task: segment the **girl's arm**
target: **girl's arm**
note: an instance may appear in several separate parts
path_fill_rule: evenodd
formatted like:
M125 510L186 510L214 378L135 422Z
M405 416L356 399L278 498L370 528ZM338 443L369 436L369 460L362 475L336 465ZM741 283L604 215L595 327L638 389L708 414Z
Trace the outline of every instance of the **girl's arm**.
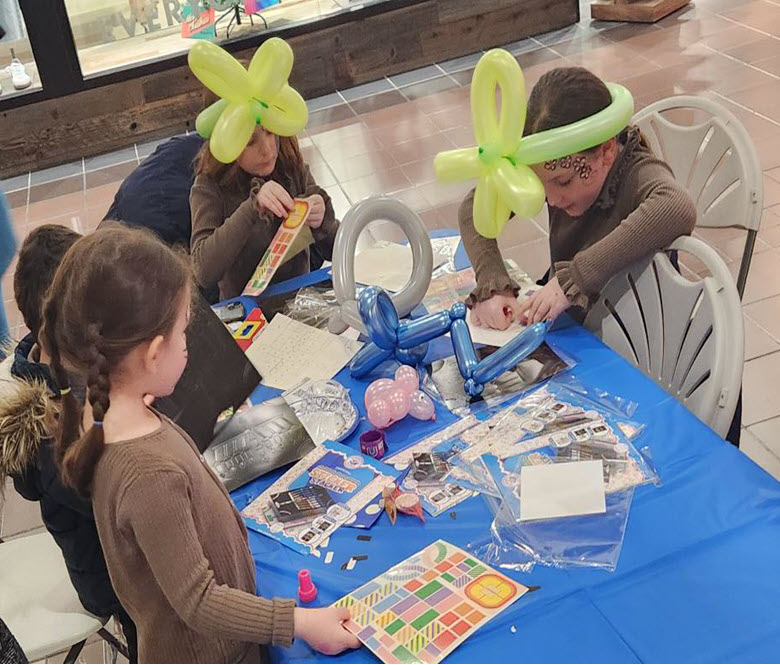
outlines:
M331 199L327 192L317 184L307 163L304 168L305 170L305 178L304 197L308 197L316 194L322 197L325 207L325 212L322 223L318 228L312 230L312 234L320 254L325 260L332 260L332 254L335 237L339 227L339 223L336 219Z
M174 470L160 470L137 477L120 499L117 516L120 527L131 530L168 602L185 623L199 633L229 640L286 646L292 643L294 632L294 600L270 600L218 583L203 550L195 525L189 496L192 490L185 474Z
M570 302L575 305L585 306L596 297L612 276L644 257L665 248L678 237L691 234L696 224L696 209L689 195L674 179L667 166L658 160L651 160L632 170L624 186L628 192L635 192L635 206L632 212L609 234L591 246L577 253L572 260L555 264L555 271L560 285Z
M474 190L472 190L463 201L460 206L458 216L461 237L467 254L474 268L477 286L467 300L467 304L473 305L486 300L497 294L511 292L516 296L519 290L517 284L510 278L505 266L496 240L486 238L478 233L474 226L473 214Z
M250 195L226 220L223 216L224 206L221 192L217 184L207 178L197 177L190 193L190 199L192 226L191 241L191 256L197 282L204 287L213 286L222 279L226 271L230 268L245 245L252 226L260 217L256 207L254 190Z

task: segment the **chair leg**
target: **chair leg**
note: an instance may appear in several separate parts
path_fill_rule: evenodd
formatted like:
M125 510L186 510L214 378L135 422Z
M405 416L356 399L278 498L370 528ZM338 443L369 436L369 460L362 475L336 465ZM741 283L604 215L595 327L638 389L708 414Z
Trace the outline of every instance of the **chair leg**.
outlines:
M97 631L101 638L107 642L111 647L120 653L129 660L129 653L127 647L104 627Z
M741 299L743 297L753 254L758 231L753 230L749 230L747 236L737 280L737 290Z
M75 644L70 648L65 658L64 663L69 664L75 663L83 648L87 640L83 640Z

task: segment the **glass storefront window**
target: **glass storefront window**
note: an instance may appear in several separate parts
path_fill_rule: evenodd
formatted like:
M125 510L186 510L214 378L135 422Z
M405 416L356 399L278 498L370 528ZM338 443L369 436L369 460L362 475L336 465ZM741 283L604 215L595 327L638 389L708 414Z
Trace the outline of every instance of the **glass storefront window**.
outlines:
M333 0L64 0L84 76L88 77L157 60L187 51L197 38L207 38L218 43L266 30L270 32L296 24L311 22L332 14L377 1Z
M0 98L6 98L40 90L41 85L18 0L0 0Z

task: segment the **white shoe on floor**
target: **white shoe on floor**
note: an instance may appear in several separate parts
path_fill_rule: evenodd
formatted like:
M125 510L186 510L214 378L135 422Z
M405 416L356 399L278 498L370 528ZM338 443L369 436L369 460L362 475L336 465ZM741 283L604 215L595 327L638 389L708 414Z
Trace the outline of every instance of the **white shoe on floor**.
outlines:
M17 90L21 90L30 86L32 82L32 78L27 74L24 64L16 58L13 58L10 65L2 70L4 74L11 76L13 86Z

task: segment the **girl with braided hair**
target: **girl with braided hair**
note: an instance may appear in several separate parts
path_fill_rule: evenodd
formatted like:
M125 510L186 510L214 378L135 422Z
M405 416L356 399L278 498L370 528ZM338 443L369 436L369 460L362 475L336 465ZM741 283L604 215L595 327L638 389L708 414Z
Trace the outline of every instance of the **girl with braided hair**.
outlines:
M44 310L42 341L59 385L68 386L66 369L86 379L88 407L83 409L65 388L57 432L57 454L64 483L90 496L111 579L118 597L138 627L139 662L262 662L267 660L267 644L288 646L297 636L328 655L359 644L340 624L350 616L343 608L301 609L291 600L269 600L256 596L255 568L243 523L223 485L207 466L189 437L168 419L147 406L146 396L162 397L171 394L187 361L186 338L191 293L190 272L186 259L147 232L114 225L79 240L69 250L56 274Z

